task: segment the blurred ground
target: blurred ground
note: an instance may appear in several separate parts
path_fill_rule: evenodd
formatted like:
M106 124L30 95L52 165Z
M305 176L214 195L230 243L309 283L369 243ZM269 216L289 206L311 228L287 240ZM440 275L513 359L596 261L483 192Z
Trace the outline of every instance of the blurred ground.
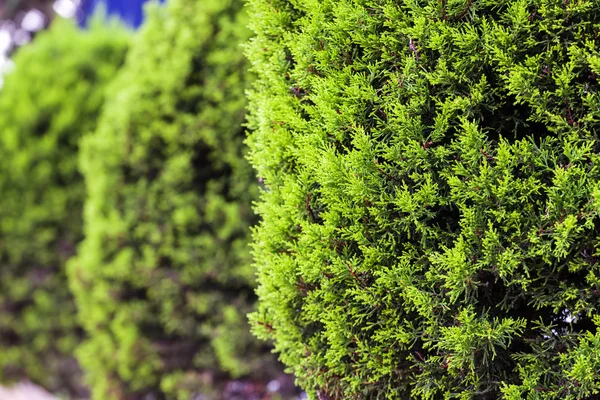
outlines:
M30 383L22 383L9 388L0 387L0 400L59 400L47 392L39 387Z
M292 377L288 375L282 375L280 378L273 380L266 385L242 380L235 380L227 383L221 396L221 400L272 400L276 399L299 400L307 400L306 394L300 391L294 386ZM10 387L4 387L0 386L0 400L59 400L59 398L52 395L40 387L28 382L24 382ZM195 394L191 400L203 400L214 397L206 397L201 394Z

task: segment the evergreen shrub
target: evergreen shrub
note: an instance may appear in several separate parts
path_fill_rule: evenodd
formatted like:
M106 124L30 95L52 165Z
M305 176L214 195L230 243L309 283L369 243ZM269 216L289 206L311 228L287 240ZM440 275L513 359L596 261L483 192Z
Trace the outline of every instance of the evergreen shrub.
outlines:
M133 43L125 65L117 78L96 132L83 140L80 164L86 181L85 238L77 257L69 265L69 276L79 310L80 320L88 336L76 354L86 371L94 399L188 399L196 393L205 393L222 379L267 373L275 361L267 348L252 336L245 316L254 304L254 272L251 267L249 226L257 219L252 211L252 200L258 196L258 185L252 169L244 157L245 92L250 81L242 46L250 34L240 0L172 0L165 6L154 5L147 9L147 18Z
M266 185L257 208L262 220L254 235L255 262L259 272L259 308L251 317L258 336L274 339L277 352L314 399L596 399L600 394L600 137L600 9L596 2L571 0L250 0L251 26L256 35L246 48L258 78L250 97L251 161Z
M48 31L39 34L33 42L19 49L14 58L15 70L6 76L5 83L0 92L0 381L28 378L53 390L78 390L77 369L72 353L80 334L76 321L74 303L68 291L65 263L74 254L77 243L82 239L82 213L84 194L83 180L77 168L78 142L83 133L95 129L97 116L104 100L104 89L122 63L129 41L129 34L120 27L95 24L87 31L81 31L71 22L57 20Z

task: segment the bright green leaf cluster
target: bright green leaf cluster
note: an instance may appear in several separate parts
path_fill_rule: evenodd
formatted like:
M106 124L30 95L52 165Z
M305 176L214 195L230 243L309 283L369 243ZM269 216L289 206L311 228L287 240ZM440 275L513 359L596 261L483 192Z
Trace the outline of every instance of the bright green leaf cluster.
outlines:
M53 390L77 391L81 386L79 370L71 354L80 335L75 316L75 307L68 289L64 263L74 254L77 245L82 238L82 212L84 196L84 182L77 168L78 142L83 134L95 129L97 117L105 98L105 88L123 62L129 42L129 34L121 27L96 24L86 32L80 31L71 21L56 21L48 31L40 33L33 43L20 49L14 57L15 70L6 76L5 84L0 91L0 374L1 381L28 378Z
M251 161L266 185L257 209L263 220L254 235L255 262L259 270L259 310L251 315L257 335L273 339L282 360L314 398L441 399L593 399L600 395L598 313L600 305L600 137L600 9L594 1L536 0L249 0L254 37L246 49L258 79L250 95Z
M250 335L245 316L254 305L254 280L249 247L249 227L257 220L251 208L258 193L256 178L244 155L245 92L251 80L242 46L250 34L240 0L171 0L166 6L149 6L146 22L135 38L125 64L114 84L96 132L83 139L80 163L86 181L85 236L77 257L69 265L69 275L79 310L80 321L88 336L76 354L87 373L94 399L188 398L195 393L205 392L213 379L268 373L274 362L267 348Z

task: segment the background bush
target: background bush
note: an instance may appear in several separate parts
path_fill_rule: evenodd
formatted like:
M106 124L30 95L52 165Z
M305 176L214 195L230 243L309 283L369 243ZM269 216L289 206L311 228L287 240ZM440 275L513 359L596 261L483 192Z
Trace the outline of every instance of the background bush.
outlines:
M96 23L89 32L81 32L69 21L56 21L49 31L40 34L32 44L19 50L14 57L15 71L6 76L5 86L0 90L0 374L0 381L27 378L54 390L79 390L77 366L71 354L80 334L76 322L74 304L68 290L64 263L74 254L76 246L82 237L82 206L84 195L83 180L77 169L78 140L83 133L95 129L97 116L104 99L104 89L123 61L128 44L128 34L117 27L103 27Z
M315 399L336 398L596 399L600 388L599 278L600 144L599 52L600 12L594 2L554 0L392 1L297 0L250 0L252 27L256 34L247 50L259 79L251 96L251 159L266 185L258 210L263 219L253 239L259 276L259 310L252 316L259 336L274 339L282 358Z
M97 130L83 141L80 163L86 180L85 239L69 269L81 321L89 337L77 353L91 383L94 399L188 398L224 376L268 375L272 359L264 347L250 335L246 317L254 301L248 230L255 219L250 206L257 193L257 181L243 155L245 101L244 92L250 82L241 45L250 36L241 1L212 1L172 0L164 7L152 6L113 88Z

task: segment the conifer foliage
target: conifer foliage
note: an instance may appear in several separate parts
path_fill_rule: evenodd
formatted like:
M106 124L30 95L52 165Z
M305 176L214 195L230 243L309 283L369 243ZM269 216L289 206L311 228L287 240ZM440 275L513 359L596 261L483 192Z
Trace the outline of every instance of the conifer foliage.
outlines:
M15 71L7 75L0 95L0 380L30 379L52 390L73 390L77 388L77 366L71 354L80 334L76 323L74 303L68 291L65 266L82 237L83 180L77 169L78 142L82 134L95 129L97 116L104 100L104 89L124 60L130 35L120 27L95 25L83 33L72 22L56 20L49 31L40 34L33 43L19 50L14 57Z
M76 354L87 372L94 399L190 398L194 393L205 392L204 386L224 373L234 377L252 373L267 373L272 355L250 334L245 315L255 300L249 243L249 227L256 219L250 207L259 190L252 169L243 156L245 93L249 80L242 45L250 35L241 0L171 0L164 6L150 6L146 20L133 43L125 65L117 78L96 132L83 140L80 164L86 181L85 238L78 255L69 266L69 274L84 329L88 336Z
M251 26L256 34L246 49L259 78L250 94L251 160L266 185L257 209L263 220L254 235L255 262L259 272L259 309L251 317L260 337L273 339L281 358L315 399L450 399L593 399L600 394L600 234L600 118L600 8L592 1L566 0L250 0Z

